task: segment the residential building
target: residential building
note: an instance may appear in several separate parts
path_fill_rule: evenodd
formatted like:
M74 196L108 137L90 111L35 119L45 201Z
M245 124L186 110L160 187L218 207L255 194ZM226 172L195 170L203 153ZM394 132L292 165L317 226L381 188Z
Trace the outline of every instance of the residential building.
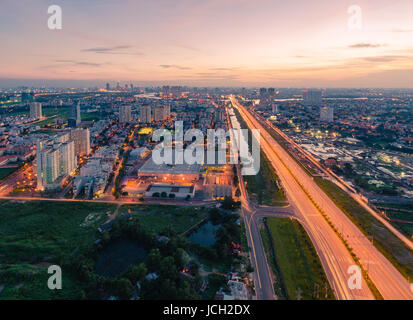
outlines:
M145 105L141 107L139 113L139 119L141 123L150 123L152 120L151 110L151 106L149 105Z
M84 129L80 128L77 128L70 131L70 138L74 143L75 153L77 156L90 154L90 132L88 128Z
M129 105L123 105L119 107L119 122L122 123L127 123L132 122L132 117L131 106Z
M30 118L35 120L43 118L42 117L42 104L38 102L31 102L30 105Z

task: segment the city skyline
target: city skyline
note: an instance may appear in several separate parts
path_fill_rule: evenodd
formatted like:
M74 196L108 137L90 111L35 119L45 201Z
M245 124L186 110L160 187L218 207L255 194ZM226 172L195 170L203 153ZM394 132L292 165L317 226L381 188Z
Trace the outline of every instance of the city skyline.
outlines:
M332 3L322 0L307 2L295 0L288 3L264 0L252 3L242 0L208 1L165 1L142 2L125 1L120 4L113 1L93 1L74 3L54 2L62 8L62 30L49 30L47 26L49 1L39 1L34 4L27 1L18 2L4 1L0 6L0 35L7 48L0 53L0 87L24 85L89 86L120 82L128 82L140 85L156 85L169 84L203 86L229 86L318 87L356 87L413 88L413 48L409 43L413 30L411 15L413 4L409 1L363 1L343 3ZM362 29L352 30L348 24L351 15L347 8L357 4L362 10Z

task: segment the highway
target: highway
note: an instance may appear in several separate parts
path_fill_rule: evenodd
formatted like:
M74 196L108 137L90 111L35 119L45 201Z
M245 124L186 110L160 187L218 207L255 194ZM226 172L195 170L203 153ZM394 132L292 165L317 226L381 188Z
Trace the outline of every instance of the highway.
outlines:
M335 174L332 170L323 168L317 159L314 157L312 155L284 133L276 127L271 124L272 123L267 123L273 130L291 144L298 150L311 162L331 180L339 186L353 198L358 203L378 220L382 223L397 237L403 242L413 251L413 242L394 227L385 219L379 213L374 210L364 201L362 196L353 188L347 183L342 179Z
M297 216L302 222L312 241L320 258L328 279L336 297L341 300L355 300L375 299L363 278L361 289L349 289L348 280L351 275L347 273L349 267L356 264L343 242L322 215L319 208L325 213L333 224L347 241L381 294L386 299L413 299L413 293L410 288L410 284L400 273L373 245L349 219L318 186L312 178L304 172L303 168L281 147L263 127L232 95L231 102L238 110L250 129L259 129L261 133L261 146L277 173L288 198Z

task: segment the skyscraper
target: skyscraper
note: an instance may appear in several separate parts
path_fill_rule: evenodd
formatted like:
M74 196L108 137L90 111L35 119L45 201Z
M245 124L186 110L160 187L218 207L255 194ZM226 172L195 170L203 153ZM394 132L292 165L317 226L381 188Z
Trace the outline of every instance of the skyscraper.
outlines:
M168 104L166 105L164 105L164 109L165 115L166 118L170 116L170 105Z
M127 123L132 122L132 118L131 107L130 105L123 105L119 107L119 122L122 123Z
M30 118L37 120L42 118L42 104L38 102L31 102L30 105Z
M70 139L73 140L74 144L74 151L76 155L77 156L90 154L90 133L88 128L84 129L80 128L77 128L70 131Z
M139 119L141 123L150 123L152 119L151 114L151 106L149 105L145 105L141 107L139 111Z
M74 148L74 142L71 140L62 143L58 142L61 138L65 140L66 135L63 135L55 139L39 141L37 145L36 158L37 180L37 188L41 190L58 188L60 179L72 173L76 169L77 163Z
M306 105L313 105L317 106L321 104L322 102L322 91L320 90L304 90L303 93L303 103Z
M68 120L68 126L74 128L79 126L81 122L80 105L80 100L77 104L73 104L72 108L71 109L70 116Z
M154 108L153 117L154 121L162 121L166 119L166 114L165 107L163 106L157 106Z
M59 176L66 176L72 173L76 168L76 162L75 147L74 143L71 139L70 141L64 143L59 146L59 157L60 155L59 162Z
M275 93L273 88L268 89L268 92L266 88L261 88L260 91L260 100L259 107L263 109L264 109L270 105L271 101L271 94Z
M320 121L327 122L333 122L334 120L334 109L333 107L329 107L325 106L320 108Z
M106 83L106 90L109 91L110 89L110 84L108 83Z

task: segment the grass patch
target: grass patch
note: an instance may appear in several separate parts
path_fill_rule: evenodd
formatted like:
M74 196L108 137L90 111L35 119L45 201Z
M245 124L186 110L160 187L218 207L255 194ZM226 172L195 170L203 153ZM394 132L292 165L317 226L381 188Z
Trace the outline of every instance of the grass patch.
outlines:
M285 289L286 298L291 300L300 299L306 300L315 299L335 299L317 254L306 232L298 221L285 218L267 218L265 224L270 242L270 246L273 250L275 263L278 267L282 282Z
M318 177L314 177L317 183L335 203L364 234L368 236L373 236L374 240L374 246L407 278L413 279L413 252L398 238L379 221L368 212L344 191L332 182Z
M149 231L155 232L159 232L169 228L178 233L181 233L187 230L194 225L198 223L207 216L209 209L201 207L180 207L176 206L154 205L149 206L141 205L124 205L119 210L119 214L130 213L139 220L140 225Z
M260 170L258 174L253 176L244 176L244 180L246 181L246 188L248 192L251 199L255 200L258 204L262 205L277 206L287 205L286 199L285 195L283 191L279 186L278 182L278 178L273 168L269 164L268 159L265 154L261 151L261 165Z
M10 201L0 201L0 285L5 285L0 295L0 299L77 299L82 297L81 286L70 272L62 271L62 290L53 291L48 289L47 280L50 275L47 272L47 265L59 263L60 258L76 252L80 253L96 240L96 228L107 220L106 213L114 211L115 205L89 203L41 201L22 202Z
M0 201L0 263L35 263L40 262L47 257L53 259L62 255L69 254L75 249L88 246L95 238L95 229L107 219L106 213L114 211L115 205L91 203L70 202L36 201L24 202ZM86 216L94 212L97 216L89 223L84 224Z
M5 178L13 172L17 170L19 168L17 167L13 167L9 168L0 168L0 180Z

